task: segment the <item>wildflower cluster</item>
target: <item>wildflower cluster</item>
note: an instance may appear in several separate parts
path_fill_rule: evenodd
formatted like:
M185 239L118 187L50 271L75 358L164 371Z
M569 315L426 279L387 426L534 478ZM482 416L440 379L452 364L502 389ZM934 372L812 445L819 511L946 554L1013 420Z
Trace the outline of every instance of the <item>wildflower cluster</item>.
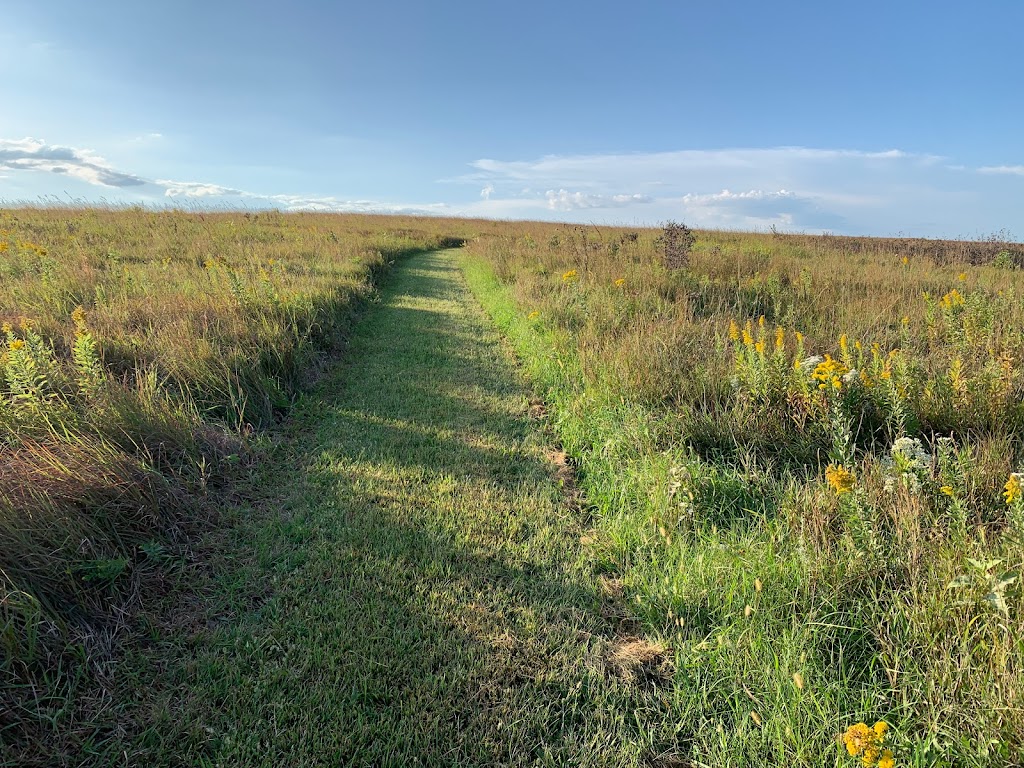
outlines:
M878 721L872 728L862 722L853 725L842 735L841 740L849 755L853 757L860 757L864 768L893 768L895 764L894 756L892 750L884 747L889 726L885 721Z
M856 477L853 471L841 465L830 464L826 469L825 474L826 481L835 492L837 496L847 493L852 492L856 485Z
M735 374L732 382L736 389L747 393L756 401L765 405L774 405L785 401L787 392L790 388L792 373L787 361L787 331L779 325L769 330L765 318L761 316L755 326L750 320L741 328L734 320L730 322L728 333L736 355ZM793 347L798 358L803 355L803 336L797 331L793 336Z
M811 378L818 383L818 388L823 390L830 388L837 390L841 390L844 379L851 370L842 363L833 359L830 355L826 354L824 358L815 366L811 374Z
M1024 472L1015 472L1010 475L1004 487L1003 495L1008 506L1012 506L1021 505L1024 500Z
M572 284L578 281L579 277L578 275L578 271L574 269L571 269L565 272L564 272L561 279L564 284Z
M924 448L920 439L904 436L897 439L890 448L890 455L882 461L886 470L885 491L894 492L897 484L905 488L915 495L921 492L924 483L931 479L932 465L932 457Z

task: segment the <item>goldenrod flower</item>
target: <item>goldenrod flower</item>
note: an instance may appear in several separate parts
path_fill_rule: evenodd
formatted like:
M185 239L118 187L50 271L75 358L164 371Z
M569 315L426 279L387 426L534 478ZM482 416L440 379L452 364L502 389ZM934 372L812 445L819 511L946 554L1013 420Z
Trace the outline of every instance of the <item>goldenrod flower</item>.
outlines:
M940 486L940 492L945 495L952 497L954 496L954 490L951 486L947 485Z
M731 340L736 341L740 340L740 330L738 325L734 320L730 320L729 331L729 336Z
M856 477L854 473L841 465L834 465L830 464L825 471L825 477L827 482L835 491L837 496L847 493L852 491L856 484Z
M967 279L967 272L963 272L958 275L958 280L962 282L966 281Z
M25 341L21 339L16 339L11 342L9 346L11 351L16 351L22 349L25 345Z
M901 260L902 264L906 267L909 263L909 260L907 256L903 256Z
M842 383L842 377L849 372L848 368L840 362L833 359L830 355L826 355L823 361L817 364L811 376L812 379L819 382L819 389L825 389L830 385L836 389L841 389Z
M617 287L623 287L625 284L625 278L619 278L614 281L614 285Z
M943 309L950 310L956 307L964 306L965 301L962 295L957 289L953 289L942 297L938 302Z
M530 312L528 316L528 319L532 320L538 318L540 314L539 311L533 310L535 311Z
M574 268L563 273L562 278L563 283L570 283L575 282L578 278L578 272Z
M866 768L894 768L894 759L892 751L888 749L882 750L888 728L888 724L884 722L877 722L874 727L868 727L865 723L861 722L850 727L842 736L841 740L849 755L855 757L861 757L862 765Z
M765 345L764 341L759 341L755 343L755 349L759 354L763 355L765 352Z
M1007 505L1013 505L1024 496L1024 473L1012 473L1004 487L1004 495Z
M782 327L777 327L775 335L775 349L781 351L784 347L785 332Z

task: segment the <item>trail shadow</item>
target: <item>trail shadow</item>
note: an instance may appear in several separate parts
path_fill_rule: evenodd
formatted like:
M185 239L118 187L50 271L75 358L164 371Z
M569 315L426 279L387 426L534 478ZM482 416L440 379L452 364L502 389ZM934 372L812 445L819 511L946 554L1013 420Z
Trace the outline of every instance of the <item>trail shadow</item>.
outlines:
M601 657L609 626L601 614L601 599L581 560L578 522L559 496L554 467L544 461L528 418L526 391L497 346L497 336L469 306L455 269L440 256L427 255L405 269L384 294L384 306L367 318L354 340L350 362L321 384L321 394L301 417L308 431L297 441L278 510L244 542L257 553L236 576L238 603L252 605L230 622L209 628L203 641L204 717L182 735L188 752L219 765L630 765L639 762L631 689L606 676Z

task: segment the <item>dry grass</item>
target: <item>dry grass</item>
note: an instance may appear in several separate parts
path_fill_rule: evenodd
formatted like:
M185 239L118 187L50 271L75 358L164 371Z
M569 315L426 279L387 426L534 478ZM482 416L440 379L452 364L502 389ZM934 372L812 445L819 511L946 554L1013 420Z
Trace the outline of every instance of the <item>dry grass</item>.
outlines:
M101 695L80 697L81 681L94 681L138 607L153 601L164 588L161 573L181 560L192 532L206 524L209 496L246 472L263 429L285 414L324 356L339 350L358 305L372 296L375 281L396 257L449 242L444 231L452 222L305 214L148 212L140 209L28 209L0 210L0 474L0 668L6 680L0 689L0 732L6 745L23 760L61 750L51 742L49 753L37 746L76 731L69 744L89 743L97 711L112 704Z

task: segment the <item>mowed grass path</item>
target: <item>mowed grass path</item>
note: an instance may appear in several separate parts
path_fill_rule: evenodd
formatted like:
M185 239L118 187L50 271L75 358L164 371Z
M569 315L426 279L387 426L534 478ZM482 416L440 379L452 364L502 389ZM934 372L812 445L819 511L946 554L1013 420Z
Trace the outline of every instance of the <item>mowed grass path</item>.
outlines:
M266 472L279 497L238 523L223 559L211 608L168 675L168 703L140 744L154 764L410 766L635 765L647 755L637 690L606 674L602 660L610 637L592 567L581 554L582 513L568 503L549 459L542 428L528 417L528 393L497 334L467 289L452 251L417 256L397 267L381 298L358 327L347 361L298 409L292 443Z

